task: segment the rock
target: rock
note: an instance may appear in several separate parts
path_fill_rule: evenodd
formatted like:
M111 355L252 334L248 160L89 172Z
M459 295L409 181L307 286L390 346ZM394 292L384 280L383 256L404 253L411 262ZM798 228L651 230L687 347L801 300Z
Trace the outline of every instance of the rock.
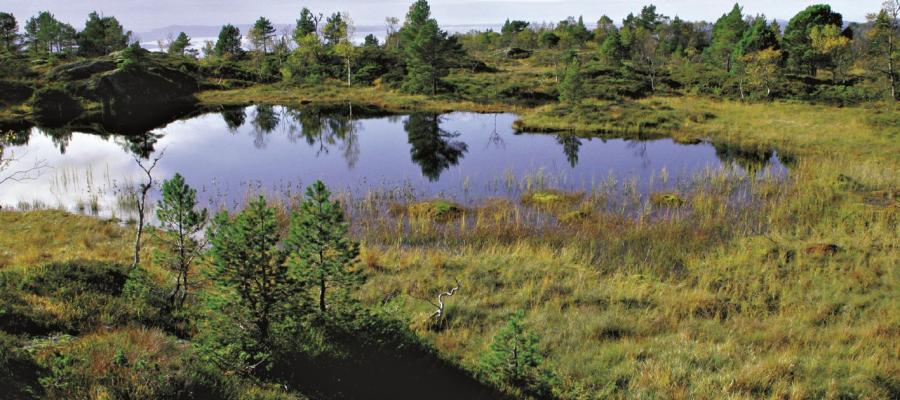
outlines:
M141 133L175 117L190 112L197 102L193 96L199 89L199 85L193 77L179 71L162 67L151 68L130 68L105 74L98 78L94 85L93 96L103 105L102 118L104 124L111 130L117 130L123 133Z
M827 256L831 256L839 252L841 249L840 247L834 244L816 244L818 245L811 246L805 249L805 253L809 255Z
M47 76L51 81L70 81L87 79L97 74L110 71L116 69L116 64L109 60L100 59L96 60L88 60L71 63L59 66L51 69Z
M32 97L34 90L32 87L22 83L10 81L0 81L0 104L5 105L14 105L23 103Z
M40 124L48 126L62 126L76 118L82 114L83 109L78 101L68 94L60 89L49 88L37 91L34 95L32 102L33 111L35 118Z

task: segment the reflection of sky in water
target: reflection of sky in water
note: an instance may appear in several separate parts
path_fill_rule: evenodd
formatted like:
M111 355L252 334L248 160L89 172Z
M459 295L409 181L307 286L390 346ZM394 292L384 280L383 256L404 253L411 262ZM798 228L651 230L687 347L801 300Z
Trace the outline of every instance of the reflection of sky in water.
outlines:
M155 132L163 135L154 146L156 152L166 151L154 175L161 180L179 172L201 192L201 198L234 201L244 198L248 184L275 191L321 179L334 188L362 193L372 188L411 186L424 195L462 196L465 187L469 198L504 195L504 178L510 173L520 180L542 169L549 186L572 189L588 189L603 182L612 172L618 180L637 179L640 187L665 168L672 177L689 175L701 169L723 165L713 145L682 145L666 139L642 142L616 139L607 140L533 134L515 134L512 126L514 114L448 113L438 121L429 116L380 117L353 121L301 113L276 107L270 115L253 107L246 109L243 125L231 130L221 114L209 114L171 124ZM106 138L89 134L73 133L61 155L60 145L35 128L27 145L11 148L19 154L28 153L23 162L44 158L53 168L34 181L7 184L0 189L0 204L10 205L37 200L49 206L64 205L71 210L79 202L96 195L102 211L116 205L115 188L141 181L141 174L122 138ZM231 119L233 125L240 121L239 114Z

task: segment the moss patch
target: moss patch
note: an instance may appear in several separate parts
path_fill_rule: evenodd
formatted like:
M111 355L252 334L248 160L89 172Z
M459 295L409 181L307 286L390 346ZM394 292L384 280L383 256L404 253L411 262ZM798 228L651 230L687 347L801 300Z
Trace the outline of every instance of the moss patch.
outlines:
M685 205L687 201L679 194L675 192L663 192L659 193L654 193L650 195L650 203L657 207L663 207L674 208L681 207Z
M521 200L523 204L527 205L548 207L569 205L580 200L585 196L582 192L570 193L554 190L537 190L524 195Z
M405 205L397 204L391 207L391 214L395 216L406 215L411 219L432 221L439 222L446 222L460 215L465 209L461 206L455 203L441 199L435 199Z

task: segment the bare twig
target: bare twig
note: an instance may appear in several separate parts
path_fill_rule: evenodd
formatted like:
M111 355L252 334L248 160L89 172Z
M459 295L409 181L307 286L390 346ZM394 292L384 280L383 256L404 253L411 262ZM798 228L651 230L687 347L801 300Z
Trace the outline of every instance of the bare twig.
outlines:
M11 166L20 162L24 159L27 153L17 155L16 153L9 151L5 151L7 139L3 134L0 134L0 185L10 182L23 182L37 179L45 169L50 167L46 160L42 159L35 160L34 163L23 169L11 170Z
M138 199L138 223L134 247L134 253L133 262L131 266L132 270L140 264L140 255L143 230L145 222L145 216L146 202L149 191L151 190L155 183L152 173L165 152L164 148L152 161L149 166L145 166L138 156L134 156L134 160L147 176L147 182L140 185L140 195Z
M461 285L458 279L455 279L456 283L456 286L448 290L449 291L439 293L437 297L437 304L431 301L426 299L421 299L433 305L436 309L434 313L429 317L435 320L441 320L445 315L445 308L444 297L450 297L456 294L456 292L460 289Z

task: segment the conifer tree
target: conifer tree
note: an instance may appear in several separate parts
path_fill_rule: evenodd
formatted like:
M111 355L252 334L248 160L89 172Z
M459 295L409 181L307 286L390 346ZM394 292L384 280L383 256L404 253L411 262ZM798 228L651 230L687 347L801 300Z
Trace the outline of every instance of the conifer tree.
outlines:
M445 76L448 72L449 60L458 54L458 50L449 43L446 32L440 30L437 21L430 17L430 7L426 0L417 0L411 7L406 17L406 21L400 31L401 43L407 66L407 74L402 86L404 90L411 93L426 94L435 94L441 77Z
M209 253L213 268L212 279L223 288L235 293L238 299L224 308L237 323L245 321L250 325L247 329L252 329L252 337L265 348L269 343L272 324L283 316L293 296L300 288L285 264L285 254L279 247L279 229L274 209L268 206L261 195L233 218L224 211L216 215L208 232L211 249Z
M273 38L276 32L276 30L270 21L264 17L260 17L251 29L249 35L250 40L254 47L258 51L262 51L262 53L268 53L271 47Z
M749 28L735 47L733 57L735 59L739 59L745 55L766 49L780 50L780 45L778 35L767 22L764 16L759 16L754 19ZM772 24L777 28L777 22L773 21Z
M239 29L231 24L223 26L220 32L214 50L217 57L238 57L243 54L243 50L241 46L242 37Z
M814 75L818 66L822 64L822 57L812 48L811 32L814 27L818 26L833 25L839 28L843 26L842 14L833 12L830 6L822 4L817 4L809 7L799 13L791 19L785 29L782 48L787 52L787 66L794 71Z
M19 26L13 14L2 12L0 12L0 52L13 53L18 52L19 48L19 36L18 32Z
M526 330L524 325L525 311L519 311L511 317L506 326L495 335L491 343L489 351L483 355L481 362L483 369L492 381L522 389L532 396L542 397L548 395L550 391L549 384L553 376L546 370L542 366L544 360L540 353L538 336L532 332Z
M191 266L195 258L200 254L203 246L195 239L196 235L202 231L207 222L208 214L206 209L197 210L196 190L188 185L180 174L176 174L172 179L164 181L162 185L162 199L158 202L156 214L163 232L160 236L168 252L160 254L163 262L176 277L175 286L169 297L172 308L182 306L190 288L189 277Z
M87 57L94 57L106 55L112 52L127 48L132 32L126 32L118 20L114 17L101 16L96 12L92 12L86 22L84 30L77 35L78 50L78 54Z
M170 54L184 56L187 50L191 44L191 38L184 32L180 32L179 34L169 47L168 51Z
M298 45L302 45L303 40L310 34L317 34L318 19L312 13L308 8L304 7L301 11L300 17L297 21L293 36L294 36L294 40Z
M329 46L334 46L341 42L347 36L348 26L343 13L337 12L328 17L322 29L322 34L325 44Z
M583 97L583 89L581 73L581 63L577 56L574 56L569 63L562 81L559 86L559 101L570 106L578 105L581 101Z
M330 200L331 194L323 182L317 181L306 190L306 198L301 205L299 211L294 213L284 248L290 255L288 262L298 273L302 280L317 292L319 311L326 312L329 308L329 298L341 301L347 300L353 289L361 283L361 278L352 268L359 254L358 244L352 241L348 235L348 225L344 220L344 213L339 202Z
M711 45L706 51L713 63L718 65L723 68L728 72L732 72L733 58L733 54L736 46L743 37L748 28L748 24L744 21L741 7L736 3L731 11L718 19L713 28Z
M40 57L56 53L68 53L75 46L77 33L73 26L58 21L49 11L43 11L36 16L29 19L25 26L25 42L31 55Z
M622 43L620 35L618 30L614 29L608 31L599 51L601 59L607 66L614 67L620 66L622 61L626 57L626 52Z

